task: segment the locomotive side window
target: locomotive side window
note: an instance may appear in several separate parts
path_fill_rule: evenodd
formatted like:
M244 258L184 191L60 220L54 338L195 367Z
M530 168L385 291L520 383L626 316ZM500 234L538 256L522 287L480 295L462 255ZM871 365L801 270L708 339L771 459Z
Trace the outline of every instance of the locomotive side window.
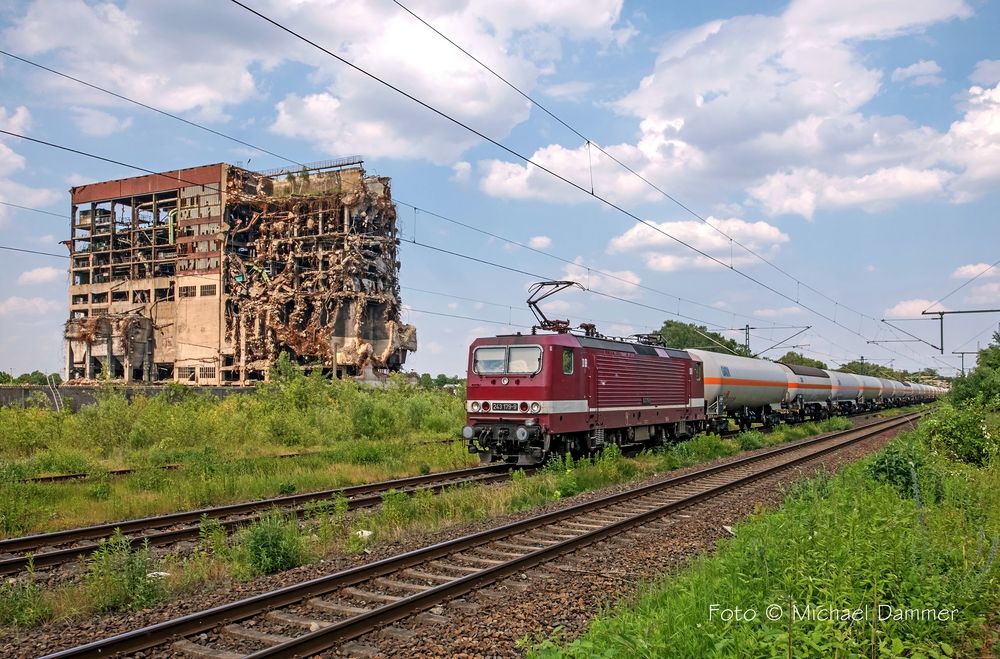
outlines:
M504 372L505 359L506 355L506 347L481 347L476 349L474 353L474 371L478 374L499 374Z
M701 362L697 362L693 364L694 372L694 377L695 381L700 381L702 378L702 370L703 366Z
M540 346L510 346L507 367L507 372L513 374L533 374L539 372L542 354Z
M572 374L574 369L574 356L572 348L564 348L562 354L563 373L566 375Z

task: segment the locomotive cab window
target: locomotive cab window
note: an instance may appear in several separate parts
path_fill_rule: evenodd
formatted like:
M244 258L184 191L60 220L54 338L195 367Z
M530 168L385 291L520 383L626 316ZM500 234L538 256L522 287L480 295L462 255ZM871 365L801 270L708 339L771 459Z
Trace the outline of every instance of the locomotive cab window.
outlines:
M574 356L572 348L564 348L562 352L562 361L563 373L566 375L572 375L574 368Z
M506 347L492 346L494 347L483 347L477 348L474 352L474 371L478 374L499 374L504 372L506 352Z
M533 374L540 371L542 352L540 346L510 346L509 351L507 365L507 372L513 374Z
M700 381L702 378L702 371L703 365L699 361L693 365L694 373L694 377L695 381Z

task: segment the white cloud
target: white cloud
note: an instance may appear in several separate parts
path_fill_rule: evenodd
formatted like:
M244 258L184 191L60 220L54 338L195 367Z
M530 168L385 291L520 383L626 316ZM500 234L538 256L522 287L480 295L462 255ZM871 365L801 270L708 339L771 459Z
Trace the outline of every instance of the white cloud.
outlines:
M8 113L5 107L0 106L0 128L13 132L24 134L30 129L32 121L30 113L25 106L20 106L15 109L13 113Z
M18 278L17 282L21 285L46 283L56 281L66 275L66 270L48 266L31 269L21 273Z
M17 315L21 316L32 315L42 315L59 309L63 306L57 301L40 297L26 298L16 296L12 296L0 301L0 316L10 316Z
M105 137L128 130L132 123L132 117L121 119L107 112L91 108L77 107L74 111L74 121L83 134L95 137Z
M753 311L753 314L760 317L767 318L779 317L799 314L803 313L803 308L796 306L789 306L787 307L758 309Z
M577 256L572 264L568 264L564 267L562 279L576 281L586 288L594 291L628 299L638 297L641 278L630 270L620 271L614 271L602 269L603 274L588 268L585 264L582 256ZM568 289L566 293L570 293L575 289Z
M313 88L289 93L278 105L272 131L311 142L329 153L426 159L443 164L476 141L469 134L281 32L260 19L229 4L182 0L166 3L125 0L119 2L75 0L33 0L14 14L0 40L25 56L45 54L67 72L169 111L191 113L204 120L225 121L231 108L267 96L266 75L289 63L308 67ZM445 41L398 8L377 3L261 0L255 8L458 118L500 138L528 116L529 103ZM623 43L632 33L630 26L616 27L624 0L597 0L582 12L573 0L495 2L467 0L460 2L429 3L417 8L423 17L485 61L518 86L530 91L559 58L566 42L589 42L603 48ZM39 72L37 84L55 90L68 106L103 108L118 107L118 102Z
M1000 302L1000 282L990 282L974 286L966 298L966 301L977 304L987 304L994 305Z
M539 306L548 314L566 314L575 309L576 306L565 300L550 300L543 303Z
M756 263L758 259L738 246L734 249L730 239L712 227L717 228L752 250L766 257L774 256L783 244L789 241L789 237L774 226L762 221L748 222L738 219L719 219L710 216L707 223L694 220L644 224L637 224L623 234L612 239L609 243L607 251L611 253L641 253L648 268L660 271L673 271L685 269L722 267L716 261L696 253L691 249L680 244L679 240L729 265L736 267Z
M943 78L937 75L941 70L940 66L933 60L921 60L906 67L896 68L893 72L891 77L892 81L897 82L910 81L910 84L918 86L933 86L943 83Z
M877 271L877 267L873 264L870 264L866 266L866 271L870 273L873 273Z
M480 183L481 190L492 196L569 203L578 203L592 199L589 195L592 179L595 193L614 202L642 200L657 201L662 197L610 158L591 146L582 144L574 148L551 145L536 150L529 158L539 166L496 160L481 161L480 167L486 172ZM641 135L636 145L623 143L603 147L606 152L649 180L694 180L704 168L704 156L697 148L666 135L668 128L666 122L649 120L640 122ZM577 190L539 168L545 167L577 185Z
M951 275L952 278L961 279L971 279L977 277L995 277L1000 276L1000 266L990 268L992 264L984 263L977 263L959 266Z
M471 164L465 161L460 161L455 163L452 167L453 175L450 177L452 181L463 183L467 182L470 178L471 172Z
M891 318L914 317L920 317L923 311L928 309L935 301L924 299L911 299L898 302L896 305L885 310L884 315ZM937 304L931 310L936 311L947 310L947 307Z
M976 63L974 71L970 76L970 80L974 83L985 86L995 85L1000 82L1000 60L982 60Z
M543 90L544 94L552 98L570 100L578 100L590 91L594 89L595 85L593 83L584 81L571 81L550 85Z
M769 213L797 213L810 217L819 209L854 207L873 212L909 200L930 198L971 199L1000 182L1000 159L991 151L1000 138L990 131L998 102L987 89L971 88L964 116L945 134L901 116L864 115L863 111L881 90L887 74L871 65L863 42L919 33L934 24L972 16L971 7L961 0L919 0L912 8L906 0L874 5L857 0L833 4L820 0L793 0L781 16L741 16L715 21L672 35L660 49L655 65L636 88L611 105L616 111L636 118L639 128L635 144L616 144L607 148L633 169L683 199L710 202L718 209L719 197L743 189ZM591 167L586 146L550 145L537 149L531 158L589 191L592 171L594 190L614 201L644 202L662 199L650 189L606 159L597 158ZM482 189L493 196L576 203L588 198L535 168L512 162L490 161L483 163ZM896 71L895 79L928 85L940 68L935 62L922 61ZM988 79L989 64L981 65L980 77Z
M360 4L352 21L325 9L322 3L297 3L293 9L278 8L274 11L297 14L287 22L309 21L319 42L339 44L341 53L436 108L490 136L500 139L529 117L530 103L445 41L401 11L386 12L372 5ZM324 150L336 154L352 153L399 158L423 158L441 164L453 161L480 138L356 73L322 65L318 74L329 82L325 88L310 94L290 93L277 106L278 116L271 129L278 134L319 143ZM595 40L609 45L621 35L614 27L620 13L622 0L602 0L590 11L580 12L572 0L541 3L528 2L439 4L423 7L420 14L449 37L471 49L516 86L531 93L541 75L560 59L563 40Z
M760 184L749 189L750 196L760 203L768 214L795 213L811 219L818 207L833 208L858 207L868 210L877 210L886 207L899 200L934 196L942 193L953 175L945 170L935 169L925 170L902 166L880 169L860 177L831 175L813 168L800 168L770 175Z
M17 153L4 142L0 140L0 200L26 207L43 207L51 205L61 198L61 194L55 191L31 187L17 182L10 177L25 168L26 161L23 156ZM5 106L0 106L0 128L23 134L27 133L31 128L32 118L26 107L20 106L10 113ZM11 214L16 211L12 208L0 205L0 228L5 227ZM15 143L15 138L0 138Z
M541 250L549 248L552 244L552 240L549 236L540 235L538 236L534 236L529 239L528 244L532 248Z

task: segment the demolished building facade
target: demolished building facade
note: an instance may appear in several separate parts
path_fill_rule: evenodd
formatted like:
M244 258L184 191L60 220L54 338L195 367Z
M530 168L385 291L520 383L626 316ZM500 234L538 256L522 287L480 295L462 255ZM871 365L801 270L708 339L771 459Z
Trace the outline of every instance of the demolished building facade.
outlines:
M271 366L284 351L298 364L354 377L399 369L416 346L416 330L401 321L396 214L387 177L367 176L359 159L345 159L294 170L255 172L223 163L76 187L71 190L72 204L70 250L70 316L65 329L67 380L109 378L130 381L244 385L268 378Z

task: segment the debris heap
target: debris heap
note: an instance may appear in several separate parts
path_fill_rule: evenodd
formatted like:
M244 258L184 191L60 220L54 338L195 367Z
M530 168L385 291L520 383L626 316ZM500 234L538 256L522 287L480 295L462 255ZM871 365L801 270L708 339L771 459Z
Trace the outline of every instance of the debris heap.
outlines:
M66 326L67 380L105 377L149 381L171 380L204 384L242 384L268 378L269 368L283 351L303 366L329 370L343 376L372 376L402 367L408 352L416 349L416 329L400 321L398 237L388 177L366 176L359 159L345 159L296 170L261 172L220 164L73 188L72 238L65 243L71 251L70 318Z

